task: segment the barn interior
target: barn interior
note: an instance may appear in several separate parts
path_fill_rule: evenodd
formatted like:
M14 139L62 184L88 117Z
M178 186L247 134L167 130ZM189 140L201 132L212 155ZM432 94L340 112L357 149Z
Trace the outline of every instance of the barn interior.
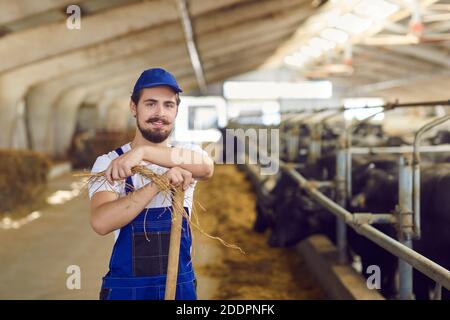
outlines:
M187 144L198 146L214 161L214 173L207 179L199 179L191 202L192 232L192 261L196 279L196 298L203 300L407 300L450 299L450 201L450 0L16 0L0 0L0 146L0 243L0 299L98 299L116 239L113 231L103 235L93 230L91 199L93 167L99 157L131 142L140 131L130 107L130 97L139 74L150 68L163 68L172 74L182 90L173 129L168 139L175 147Z

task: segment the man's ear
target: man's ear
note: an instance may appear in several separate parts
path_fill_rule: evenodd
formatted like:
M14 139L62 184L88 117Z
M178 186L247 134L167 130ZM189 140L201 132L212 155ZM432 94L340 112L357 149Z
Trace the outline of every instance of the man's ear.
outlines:
M133 117L136 117L137 111L137 107L134 102L130 99L130 109L133 115Z

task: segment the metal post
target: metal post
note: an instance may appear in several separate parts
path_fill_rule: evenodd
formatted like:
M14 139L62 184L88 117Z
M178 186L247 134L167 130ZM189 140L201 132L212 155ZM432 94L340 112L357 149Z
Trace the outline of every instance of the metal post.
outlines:
M442 298L442 286L441 284L436 282L435 285L435 287L433 291L433 300L441 300Z
M287 139L287 153L288 159L291 163L292 162L296 161L298 156L299 150L299 132L298 128L294 128L288 132Z
M421 191L420 162L413 161L413 174L412 178L413 182L413 195L412 193L413 201L413 209L414 217L413 215L414 235L414 239L421 239L421 207L420 209L421 203L421 198L420 200Z
M411 161L402 155L399 160L399 203L396 209L398 216L398 240L404 245L409 248L412 248L413 222L413 214L412 210L413 206L412 199L413 186L412 179L412 168ZM413 270L412 266L402 259L399 259L399 291L398 298L402 300L413 300Z
M271 160L276 161L282 170L291 176L306 193L331 213L346 223L354 230L377 245L394 255L408 262L414 268L436 282L441 284L445 288L450 290L450 271L439 265L435 262L404 245L395 239L383 233L369 224L365 223L360 224L354 222L353 214L331 199L318 190L312 182L301 175L298 171L294 169L292 165L276 159ZM266 158L269 157L263 150L260 155Z
M350 200L351 202L352 196L352 157L351 148L346 148L345 151L345 157L346 169L345 167L346 173L346 198Z
M346 149L338 149L336 156L336 195L338 204L345 208L347 200L346 195ZM347 245L346 230L346 223L342 220L336 217L336 238L338 253L338 261L343 264L347 262L347 258L346 249Z
M316 162L320 157L321 153L321 128L317 125L313 125L311 128L311 140L309 146L308 159L308 163L312 164Z

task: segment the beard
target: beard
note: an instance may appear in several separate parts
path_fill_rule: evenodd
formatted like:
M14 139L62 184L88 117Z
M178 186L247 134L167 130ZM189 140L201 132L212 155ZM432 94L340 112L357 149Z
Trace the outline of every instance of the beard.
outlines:
M155 143L160 143L166 140L170 135L173 129L173 127L167 130L163 128L156 128L154 129L150 128L146 129L142 127L141 126L139 122L139 118L136 120L137 126L141 134L144 138L150 142ZM162 121L164 125L166 125L171 124L164 118L156 117L152 117L145 122L149 124L158 121Z

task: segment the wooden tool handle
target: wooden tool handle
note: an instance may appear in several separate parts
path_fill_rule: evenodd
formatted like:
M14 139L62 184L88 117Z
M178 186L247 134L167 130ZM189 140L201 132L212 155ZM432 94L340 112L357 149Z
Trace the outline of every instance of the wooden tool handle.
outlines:
M168 264L166 281L165 296L165 300L175 300L179 260L180 244L181 238L182 220L183 216L176 210L174 204L177 203L177 207L184 209L184 192L181 188L177 188L172 199L173 203L172 206L172 210L173 214L171 228L169 248L168 259Z

